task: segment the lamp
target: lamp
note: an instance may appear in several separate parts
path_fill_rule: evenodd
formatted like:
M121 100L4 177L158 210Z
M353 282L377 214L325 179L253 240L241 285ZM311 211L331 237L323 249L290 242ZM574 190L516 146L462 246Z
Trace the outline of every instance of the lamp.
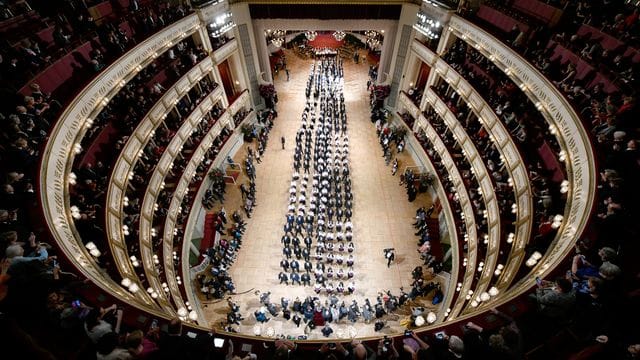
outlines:
M315 40L317 36L317 32L313 30L309 30L304 33L307 40L311 41Z
M430 312L427 314L427 318L426 321L430 324L434 323L437 319L437 317L435 313L434 312Z
M420 327L424 325L425 323L425 319L421 316L417 316L414 321L415 325L418 327Z
M417 19L416 24L413 25L413 28L430 39L435 39L439 38L441 31L441 25L439 21L434 20L430 18L421 10L417 13Z
M194 311L190 311L188 315L189 319L193 321L196 321L197 319L197 313Z
M345 39L346 33L344 31L338 30L340 31L336 31L333 33L333 37L338 41L343 41L344 37Z
M177 311L178 316L182 317L186 317L188 314L186 308L182 307L180 307Z

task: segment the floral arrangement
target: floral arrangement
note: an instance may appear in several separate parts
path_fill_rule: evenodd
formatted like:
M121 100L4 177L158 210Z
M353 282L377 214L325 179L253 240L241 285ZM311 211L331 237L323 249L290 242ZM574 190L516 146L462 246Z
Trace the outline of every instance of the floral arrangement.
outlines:
M264 85L259 85L259 90L261 97L266 98L264 99L269 99L274 97L276 93L275 86L272 84L262 84Z
M375 85L373 91L375 96L377 100L383 100L387 98L390 94L391 86L389 85Z

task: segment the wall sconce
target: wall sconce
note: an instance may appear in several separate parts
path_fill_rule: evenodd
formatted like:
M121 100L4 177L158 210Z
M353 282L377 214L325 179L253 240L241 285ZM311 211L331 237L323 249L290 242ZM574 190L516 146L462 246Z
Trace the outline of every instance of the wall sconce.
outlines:
M433 312L429 312L426 319L427 323L431 324L435 322L437 319L437 317L435 313Z
M131 256L130 258L131 262L134 267L139 267L140 265L140 264L137 258L135 257L137 256Z

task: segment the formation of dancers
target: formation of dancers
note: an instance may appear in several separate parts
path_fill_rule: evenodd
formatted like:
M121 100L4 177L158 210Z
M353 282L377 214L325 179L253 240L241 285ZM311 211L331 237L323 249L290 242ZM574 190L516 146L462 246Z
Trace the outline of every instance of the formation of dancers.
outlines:
M343 70L341 60L335 57L322 57L312 65L306 89L306 104L302 114L300 127L296 133L293 171L288 209L281 239L283 259L280 263L282 270L278 276L280 283L313 286L316 293L353 293L355 289L353 265L354 261L353 225L351 221L353 208L353 196L350 176L349 147L343 88Z

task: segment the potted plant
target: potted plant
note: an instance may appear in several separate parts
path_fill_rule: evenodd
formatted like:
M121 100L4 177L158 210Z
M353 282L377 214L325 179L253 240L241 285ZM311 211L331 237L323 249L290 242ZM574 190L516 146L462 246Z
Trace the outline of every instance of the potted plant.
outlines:
M241 131L243 135L243 140L246 142L252 142L252 141L254 137L254 126L251 124L243 124L241 127Z
M435 179L433 174L429 173L425 173L421 175L419 183L419 192L426 192L430 186L434 183Z
M274 84L261 84L263 85L259 85L259 92L261 96L265 99L266 105L269 108L275 108L275 104L277 101L277 95Z

